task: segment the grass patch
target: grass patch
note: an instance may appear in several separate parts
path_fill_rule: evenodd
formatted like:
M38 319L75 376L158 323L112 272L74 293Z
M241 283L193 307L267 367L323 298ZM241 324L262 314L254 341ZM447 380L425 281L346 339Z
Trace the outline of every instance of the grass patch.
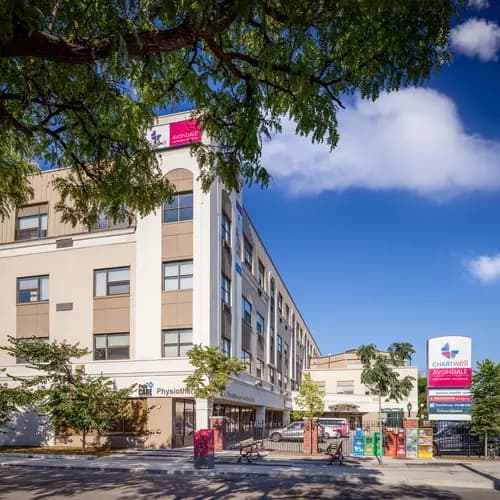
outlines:
M88 447L85 453L82 453L81 447L65 446L37 447L30 447L2 446L0 449L0 453L36 454L53 455L92 455L97 457L106 456L113 454L113 451L106 449Z

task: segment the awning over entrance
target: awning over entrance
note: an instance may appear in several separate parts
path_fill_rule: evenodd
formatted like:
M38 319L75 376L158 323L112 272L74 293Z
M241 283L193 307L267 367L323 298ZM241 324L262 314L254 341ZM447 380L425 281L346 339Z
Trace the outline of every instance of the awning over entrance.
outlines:
M329 404L328 407L329 411L334 412L341 413L358 414L362 414L359 410L359 405L351 404Z

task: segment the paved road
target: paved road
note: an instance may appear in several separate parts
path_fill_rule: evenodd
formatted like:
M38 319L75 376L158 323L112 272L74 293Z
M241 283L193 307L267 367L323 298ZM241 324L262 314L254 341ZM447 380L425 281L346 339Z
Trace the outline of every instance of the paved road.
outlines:
M139 498L152 499L160 498L181 499L256 499L265 498L288 499L302 498L313 499L324 499L340 498L344 500L357 499L432 499L447 500L470 499L475 500L500 499L500 492L491 490L441 489L428 485L418 488L403 485L387 487L369 483L356 485L339 482L334 484L315 482L313 477L307 482L297 480L268 478L231 480L191 478L185 476L166 476L151 474L129 474L121 472L102 472L83 470L53 470L6 467L0 470L0 500L34 500L71 498L77 500L109 500L113 499L128 500Z

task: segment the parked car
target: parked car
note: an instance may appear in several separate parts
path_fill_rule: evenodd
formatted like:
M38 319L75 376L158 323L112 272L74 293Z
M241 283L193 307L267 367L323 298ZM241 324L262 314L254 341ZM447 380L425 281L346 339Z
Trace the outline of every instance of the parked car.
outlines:
M484 444L479 436L471 433L469 425L460 422L455 424L449 424L436 432L433 438L433 452L434 456L445 455L467 455L465 456L482 455L484 448Z
M304 422L293 422L282 428L278 429L274 429L270 435L270 439L275 442L278 442L284 440L292 441L295 440L299 441L304 439ZM318 439L323 440L325 439L325 433L323 425L318 425Z
M338 438L342 436L349 436L349 425L347 419L343 418L330 418L326 417L324 418L319 418L319 423L324 427L325 431L324 435L325 439L334 438Z

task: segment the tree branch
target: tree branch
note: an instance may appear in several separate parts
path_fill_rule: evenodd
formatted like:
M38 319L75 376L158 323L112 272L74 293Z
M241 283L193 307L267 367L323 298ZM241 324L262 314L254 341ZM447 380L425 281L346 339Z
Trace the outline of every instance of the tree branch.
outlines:
M128 58L142 58L146 56L167 52L171 52L192 46L198 39L215 34L222 31L228 27L235 17L234 9L228 7L223 9L218 19L199 27L186 20L179 25L170 29L162 30L143 31L138 33L127 33L91 38L84 38L72 40L43 31L36 31L29 35L22 33L17 34L0 44L0 58L21 57L38 57L55 62L73 64L83 64L107 58L118 51L119 42L118 37L120 37L127 50Z

